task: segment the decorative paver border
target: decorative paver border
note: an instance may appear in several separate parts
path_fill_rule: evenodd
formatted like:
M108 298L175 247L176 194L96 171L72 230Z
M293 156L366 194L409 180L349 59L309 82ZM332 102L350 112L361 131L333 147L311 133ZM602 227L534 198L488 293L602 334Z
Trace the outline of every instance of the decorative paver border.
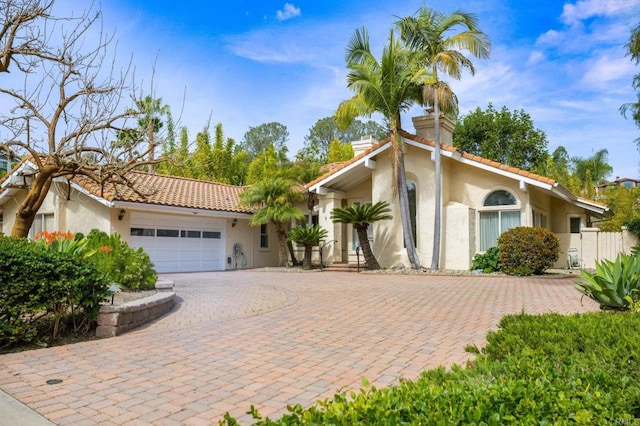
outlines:
M132 301L119 305L103 305L100 309L97 320L96 336L100 338L114 337L158 318L171 310L174 306L176 293L173 291L174 283L168 280L158 280L155 286L158 291L158 293L145 298Z

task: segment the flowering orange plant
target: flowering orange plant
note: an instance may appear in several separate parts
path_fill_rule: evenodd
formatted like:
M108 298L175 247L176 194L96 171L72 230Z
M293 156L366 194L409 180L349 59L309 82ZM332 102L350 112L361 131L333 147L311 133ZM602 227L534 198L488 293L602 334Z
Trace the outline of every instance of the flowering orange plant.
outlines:
M109 246L105 245L98 247L98 250L104 253L108 254L112 252L113 250L113 248Z
M43 240L46 244L51 245L56 239L61 240L70 240L68 241L74 240L75 236L72 232L52 231L54 232L40 231L35 235L34 240Z

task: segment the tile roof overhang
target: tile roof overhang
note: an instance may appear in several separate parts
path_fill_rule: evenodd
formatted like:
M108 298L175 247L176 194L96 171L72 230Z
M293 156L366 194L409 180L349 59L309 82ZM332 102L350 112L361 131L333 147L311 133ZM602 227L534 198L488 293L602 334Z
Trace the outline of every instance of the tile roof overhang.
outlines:
M249 217L255 209L240 204L240 195L246 187L237 186L180 177L152 174L139 171L133 171L124 175L133 187L120 184L107 184L103 186L84 176L66 176L54 178L54 182L67 184L101 204L111 208L137 208L143 210L173 212L179 213L192 212L206 213L232 217ZM0 181L0 207L12 194L26 188L10 185L12 175L18 176L23 168L30 166L27 160L15 167L10 174Z
M450 145L441 144L441 155L457 162L516 180L522 185L531 185L549 192L554 196L585 209L598 216L607 214L610 210L606 205L578 197L572 193L565 187L553 179L510 166L472 154L461 151ZM323 194L329 191L339 191L343 192L360 183L371 175L371 169L375 167L375 157L389 149L392 145L391 138L387 138L357 156L306 185L309 191ZM433 153L435 145L434 141L411 134L401 130L400 133L403 143Z

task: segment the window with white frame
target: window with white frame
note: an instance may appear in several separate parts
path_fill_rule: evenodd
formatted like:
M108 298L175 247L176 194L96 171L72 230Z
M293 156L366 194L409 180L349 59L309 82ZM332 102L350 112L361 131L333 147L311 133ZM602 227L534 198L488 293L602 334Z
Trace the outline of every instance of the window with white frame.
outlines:
M267 224L261 224L260 227L260 248L264 249L268 249L269 247L269 241L268 228Z
M532 212L533 226L536 227L547 228L547 215L544 213L540 211L533 209Z
M509 192L505 190L496 190L487 196L483 204L483 208L479 213L479 250L483 252L497 245L497 240L502 233L510 229L521 225L521 213L515 197Z
M35 217L29 232L29 237L33 239L38 233L43 231L50 232L55 231L54 214L52 213L38 213Z
M579 234L581 231L581 218L579 217L570 217L569 219L569 223L570 233L575 234Z
M411 227L413 239L417 249L418 242L417 239L417 188L415 183L411 181L408 181L407 184L408 199L409 209L409 215L411 222Z

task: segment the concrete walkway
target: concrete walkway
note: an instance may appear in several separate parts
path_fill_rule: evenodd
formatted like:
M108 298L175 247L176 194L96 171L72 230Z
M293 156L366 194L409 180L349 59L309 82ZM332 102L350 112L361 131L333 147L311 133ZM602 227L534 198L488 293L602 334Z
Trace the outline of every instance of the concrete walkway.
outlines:
M4 411L25 405L53 423L63 425L124 424L213 425L228 411L246 425L252 421L245 413L253 403L263 415L276 416L285 412L287 404L311 405L317 400L331 397L337 389L358 389L364 376L376 387L398 382L399 377L415 379L423 369L465 362L469 357L462 348L471 342L482 346L487 331L494 328L501 317L507 313L582 312L598 308L589 301L580 302L580 295L573 287L574 279L483 277L297 272L241 271L166 275L175 282L180 301L171 313L152 324L119 337L0 356L0 400L0 424L13 424ZM63 381L58 384L46 384L51 378Z

